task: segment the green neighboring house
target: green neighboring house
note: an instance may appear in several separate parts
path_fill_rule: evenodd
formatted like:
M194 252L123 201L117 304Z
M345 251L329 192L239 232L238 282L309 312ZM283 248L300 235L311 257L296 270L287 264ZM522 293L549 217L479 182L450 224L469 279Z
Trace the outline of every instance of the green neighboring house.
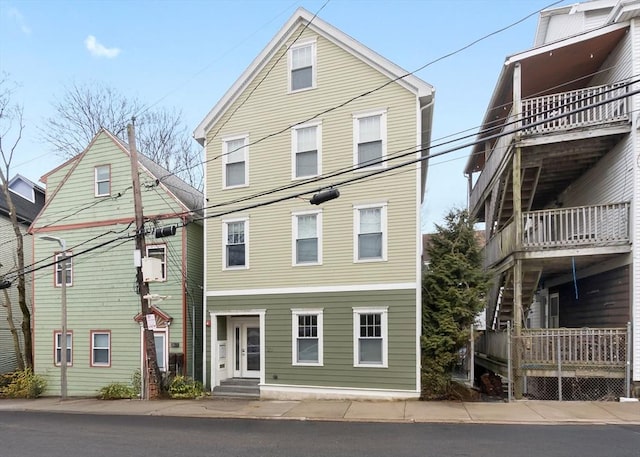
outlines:
M2 191L0 191L0 278L7 277L13 283L10 288L0 291L0 374L16 370L18 366L13 337L7 317L10 302L13 323L16 328L21 351L24 355L24 340L21 328L23 316L19 306L16 272L17 268L17 245L14 230L10 219L8 203ZM31 265L32 247L32 237L27 235L28 228L43 206L45 190L28 179L18 174L9 180L9 188L23 237L24 260L25 266ZM25 280L25 287L27 306L31 309L32 296L31 275L26 275Z
M34 236L34 258L40 269L34 273L34 370L48 380L46 395L57 395L60 391L61 304L62 264L49 265L61 255L58 243L42 239L43 234L66 241L67 254L73 256L67 268L68 396L93 396L102 387L113 382L130 382L134 373L142 368L142 325L140 321L140 298L136 291L133 238L127 236L135 232L134 210L130 158L127 145L103 128L83 152L42 177L47 187L45 206L30 228ZM161 259L161 281L149 283L151 296L157 296L151 303L156 322L155 337L159 365L162 371L200 377L202 349L202 226L193 220L202 206L202 194L139 153L139 170L147 235L145 256ZM152 229L172 225L178 227L175 236L155 239Z
M420 212L427 169L421 162L340 187L340 197L317 206L310 205L309 198L317 189L350 178L360 177L427 154L430 141L434 91L432 86L405 71L304 9L299 8L194 131L195 138L205 146L207 209L205 213L205 382L215 393L232 384L235 378L253 378L261 398L414 398L420 396L421 256ZM306 198L293 198L266 206L253 206L307 189ZM321 182L310 182L340 169L347 173ZM253 195L279 187L302 186L259 197Z

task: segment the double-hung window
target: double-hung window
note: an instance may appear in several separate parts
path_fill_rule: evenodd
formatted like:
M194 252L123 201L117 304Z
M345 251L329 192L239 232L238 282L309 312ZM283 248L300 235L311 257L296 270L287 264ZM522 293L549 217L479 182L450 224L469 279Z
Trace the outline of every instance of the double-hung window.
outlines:
M156 245L146 245L146 253L147 257L158 258L161 262L161 277L162 281L167 281L167 258L166 245L162 244Z
M322 263L321 235L322 233L322 211L306 211L292 214L293 244L293 265L309 265Z
M110 366L111 362L111 357L110 359L111 351L110 341L111 333L108 331L91 331L91 366L106 367Z
M293 365L308 365L323 366L323 309L292 309L292 361Z
M248 136L236 137L223 140L223 187L227 188L232 187L236 187L248 185L248 157L249 153L248 146Z
M94 172L94 193L96 197L109 196L111 192L111 169L110 165L101 165L95 167Z
M386 216L387 208L386 204L374 204L370 205L362 205L354 206L354 262L373 261L382 261L387 259L387 227Z
M310 89L316 87L316 45L315 41L299 42L289 48L289 73L290 91L293 92L301 90Z
M55 365L61 365L62 343L62 332L58 331L54 333L55 355ZM73 361L72 358L73 350L72 352L73 339L73 335L71 332L67 332L66 341L67 365L71 366Z
M384 168L386 165L385 161L386 155L386 111L378 111L371 113L354 115L353 119L354 139L354 166L358 169Z
M232 220L223 222L223 242L225 246L223 264L225 269L248 268L247 252L248 238L248 219Z
M63 269L66 263L66 286L72 286L73 283L72 278L72 261L71 252L66 252L66 260L63 256L63 253L59 253L55 255L55 278L54 282L56 287L62 287L63 278L62 280L63 273Z
M359 367L387 367L388 345L388 325L387 321L388 307L376 307L374 308L353 308L354 354L354 366Z
M321 124L312 125L299 126L292 129L292 149L293 153L292 162L292 174L293 179L303 178L315 176L321 174L320 164L321 160Z

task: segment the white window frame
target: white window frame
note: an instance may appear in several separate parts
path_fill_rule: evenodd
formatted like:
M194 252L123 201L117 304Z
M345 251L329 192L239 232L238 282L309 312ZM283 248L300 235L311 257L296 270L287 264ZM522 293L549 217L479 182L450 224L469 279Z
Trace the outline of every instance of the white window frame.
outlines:
M388 307L353 307L353 366L356 367L381 368L388 368ZM360 362L359 346L360 336L360 316L364 314L380 314L381 320L380 318L382 346L382 359L381 363L366 363Z
M59 262L62 252L59 252L54 255L55 264L54 267L54 287L58 288L62 287L62 262ZM66 286L69 287L73 286L73 263L72 252L68 251L66 253L67 258L66 260L68 265L66 279L67 281ZM60 279L58 279L58 275L60 272Z
M323 366L323 308L291 308L292 318L292 366ZM318 358L318 362L302 362L298 361L298 338L299 340L298 331L299 327L298 318L301 316L306 316L308 315L315 315L317 319Z
M321 175L322 173L322 126L321 122L312 122L314 123L309 123L298 125L292 128L291 165L291 172L292 180L301 180ZM316 174L297 176L296 169L297 171L297 157L298 153L306 151L298 151L298 146L297 135L299 130L316 127L316 147L317 155Z
M289 93L296 93L314 89L317 87L317 44L315 39L309 39L305 40L300 40L291 46L288 51L288 84L287 88ZM293 90L292 87L293 57L293 50L305 47L311 46L312 60L312 86Z
M61 366L61 345L59 341L59 337L61 337L62 333L60 330L54 331L54 366ZM73 332L67 329L67 366L73 366ZM60 356L58 356L58 351L60 351Z
M382 169L387 167L387 109L381 109L379 110L357 113L353 113L353 161L354 171L359 172L364 172L377 169ZM381 163L360 168L358 156L358 147L360 136L360 119L375 116L380 116L380 137L382 145L381 148Z
M240 218L226 219L222 221L222 270L244 270L249 269L249 218L247 217ZM244 222L244 233L245 255L245 264L242 266L227 266L227 251L228 229L229 224L236 222Z
M157 250L162 250L163 254L162 258L161 258L162 282L166 282L168 277L167 246L164 242L161 244L148 244L145 246L146 250L146 257L150 257L159 258L150 255L150 251Z
M167 372L169 367L169 337L167 329L153 329L154 339L154 345L155 343L155 337L160 335L163 339L163 355L162 359L157 358L158 365L161 372ZM156 346L156 354L157 352L157 344Z
M222 177L223 189L227 189L240 188L249 186L249 134L244 134L242 135L231 136L222 138ZM238 162L229 162L230 152L228 149L229 142L236 140L244 140L244 146L241 151L243 152L244 158L244 183L235 185L227 185L227 175L226 171L228 163L240 163Z
M111 367L111 331L105 330L93 330L89 333L91 334L90 338L91 352L90 357L91 363L91 367ZM102 362L95 362L95 350L107 350L108 356L108 360L106 363ZM105 347L100 347L96 346L95 341L95 335L108 335L108 345Z
M103 165L99 165L94 167L94 197L103 197L111 195L111 164L105 164ZM108 179L104 180L99 180L98 175L98 169L103 168L108 168ZM103 183L108 181L109 187L107 193L99 193L99 183Z
M381 203L377 203L354 205L353 234L353 259L354 263L380 262L387 261L387 244L388 236L387 213L387 205L386 201ZM359 243L358 243L360 232L360 210L374 208L380 208L381 225L382 235L382 257L378 258L368 258L360 259L359 254Z
M322 234L322 210L309 210L307 211L302 211L292 212L292 266L310 266L321 265L323 261L322 252L323 237ZM318 241L317 250L317 260L314 262L306 262L298 263L297 258L298 223L298 216L315 215L316 217L316 236Z

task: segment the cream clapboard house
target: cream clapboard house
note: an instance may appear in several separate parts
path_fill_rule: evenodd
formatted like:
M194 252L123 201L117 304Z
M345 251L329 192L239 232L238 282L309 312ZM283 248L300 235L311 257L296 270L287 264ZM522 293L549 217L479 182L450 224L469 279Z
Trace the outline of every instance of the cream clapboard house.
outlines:
M194 135L206 150L205 293L204 318L206 322L205 381L215 392L239 378L253 380L262 398L288 398L312 396L418 397L420 390L419 339L421 324L420 210L427 170L419 163L339 187L340 197L314 207L308 200L317 189L425 155L430 139L434 92L431 86L405 71L305 10L299 8L199 125ZM308 194L267 205L270 200L304 191ZM346 172L329 180L316 180L339 170ZM256 196L281 186L291 187L273 194Z
M131 167L128 145L103 128L83 152L43 176L42 180L47 186L45 205L29 230L34 236L34 257L38 270L34 272L34 370L48 381L46 395L60 394L62 263L50 264L61 257L61 245L42 236L64 239L69 259L66 268L68 396L94 396L100 388L114 382L129 384L135 372L143 368L141 307L140 298L136 291L135 244L131 235L135 230ZM145 218L146 250L141 256L161 259L160 281L150 283L151 310L156 319L154 333L159 366L162 372L200 377L202 337L201 309L202 259L202 225L190 221L202 206L202 194L143 155L138 154L141 195ZM155 239L153 228L177 226L176 235Z
M467 163L470 213L486 223L485 265L494 273L493 289L489 295L487 326L493 328L479 346L481 365L515 379L515 395L549 399L599 399L630 395L633 383L640 385L640 175L638 125L640 57L640 1L597 0L552 9L541 12L533 48L506 58L483 122L483 132ZM514 329L512 374L507 371L508 353L504 328L509 322Z

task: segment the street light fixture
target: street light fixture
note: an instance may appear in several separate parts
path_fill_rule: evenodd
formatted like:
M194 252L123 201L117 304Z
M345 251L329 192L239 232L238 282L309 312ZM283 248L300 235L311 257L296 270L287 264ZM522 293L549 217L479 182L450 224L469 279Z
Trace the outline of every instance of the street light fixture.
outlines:
M61 400L65 400L67 396L67 311L66 294L67 272L67 266L66 243L62 238L46 235L42 235L39 239L56 242L61 246L61 259L57 262L62 264L61 269L61 329L60 344L61 348L60 367L61 365L60 378L61 390L60 394Z

